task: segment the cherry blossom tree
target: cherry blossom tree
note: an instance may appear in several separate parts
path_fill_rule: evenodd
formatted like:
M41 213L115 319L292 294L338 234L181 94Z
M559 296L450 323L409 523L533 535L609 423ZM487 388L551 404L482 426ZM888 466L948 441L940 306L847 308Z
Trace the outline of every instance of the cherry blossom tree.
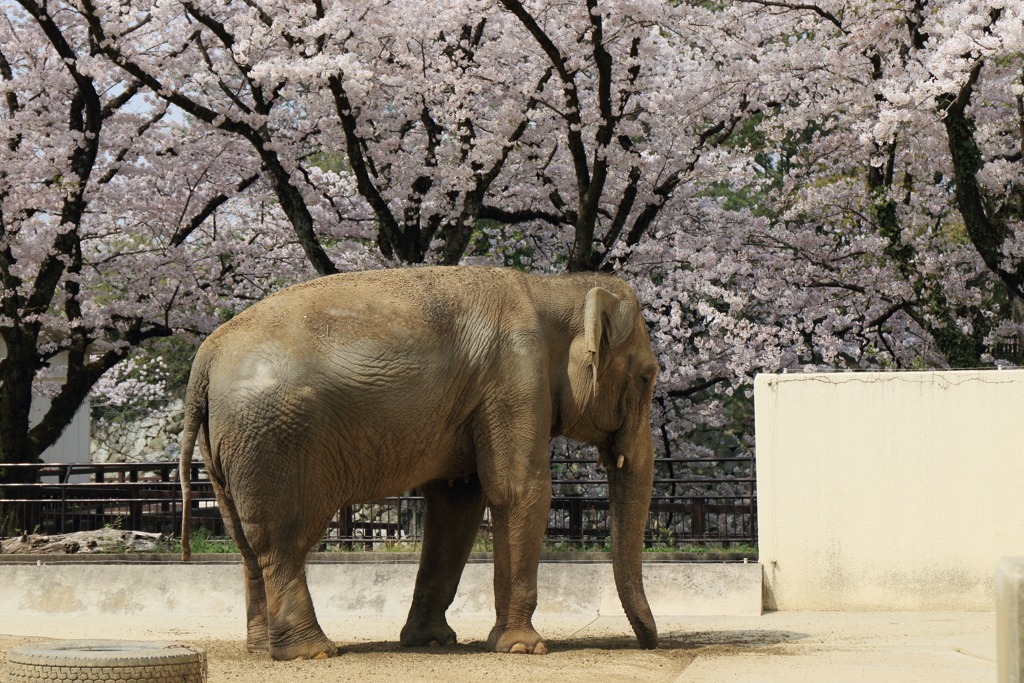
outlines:
M718 205L699 195L702 185L737 172L746 163L722 145L748 117L777 106L775 85L760 86L751 53L767 36L734 10L655 2L562 4L471 1L452 3L392 2L272 4L172 1L82 5L94 37L106 56L161 97L224 132L242 137L269 167L280 162L277 196L318 273L334 272L322 259L322 247L336 229L326 220L310 231L305 207L322 197L314 171L325 154L345 153L345 166L375 220L373 238L382 256L403 263L491 262L543 271L623 268L647 292L653 280L705 285L685 276L663 279L688 264L658 251L667 241L689 239L674 226L694 214L717 223L709 244L682 247L705 255L739 219L719 217ZM686 301L687 314L661 332L667 391L684 391L748 373L731 353L750 340L742 335L686 361L694 321L706 318L695 297L661 288L659 296ZM701 323L708 336L718 328Z
M904 367L917 363L974 368L1013 321L1008 312L1020 295L1019 257L1013 255L1019 221L1018 183L1021 119L1015 93L1021 77L1020 18L1014 12L971 3L940 2L812 4L754 0L759 15L788 16L793 23L784 50L795 88L804 94L759 125L768 141L786 150L784 172L767 199L774 201L773 236L795 254L802 250L803 270L796 283L803 288L845 291L874 299L877 312L862 329L873 330L874 348L885 362ZM970 97L977 87L987 90L973 105ZM989 128L979 130L973 120L980 115Z
M258 161L219 132L176 116L160 99L146 98L142 84L110 66L97 51L80 16L26 0L18 7L5 3L0 30L0 89L3 95L0 134L0 334L7 354L0 362L0 462L33 462L58 437L96 381L146 340L177 333L205 334L219 322L218 314L242 306L289 282L308 278L311 272L279 210L266 194ZM29 409L33 392L48 396L51 406L37 425L30 425ZM49 379L48 367L59 354L66 354L67 380L59 383Z
M1019 8L995 0L987 5L953 0L704 3L602 0L310 1L197 0L22 0L0 43L6 101L3 204L9 264L4 268L4 339L22 364L0 366L4 392L63 348L80 355L78 373L93 380L143 340L179 329L208 330L218 308L231 309L291 281L353 269L425 264L485 263L540 272L608 270L629 278L642 300L662 369L655 398L656 430L665 451L701 450L692 434L722 425L744 400L754 373L788 369L977 366L1000 339L1020 332L1011 310L1021 295L1021 146L1024 115ZM35 449L59 428L57 417L32 443ZM71 406L84 395L77 389L53 404Z

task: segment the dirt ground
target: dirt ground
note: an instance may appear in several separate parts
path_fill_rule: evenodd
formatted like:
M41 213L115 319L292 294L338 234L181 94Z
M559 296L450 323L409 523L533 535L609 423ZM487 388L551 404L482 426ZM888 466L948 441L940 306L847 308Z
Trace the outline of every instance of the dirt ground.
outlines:
M673 683L697 656L728 656L732 651L767 652L794 636L790 634L767 631L722 631L691 633L663 633L659 650L640 651L633 637L618 633L620 626L589 637L574 636L548 639L549 654L545 656L510 655L487 652L481 639L452 646L404 648L394 640L370 640L340 645L342 654L333 659L295 662L273 662L265 655L246 653L243 640L191 637L186 641L207 651L211 681L244 681L248 683L333 682L419 681L445 683L468 681L509 682L590 682L612 683L640 681ZM0 652L4 666L0 670L0 681L6 679L6 652L14 647L42 639L38 637L0 636ZM94 637L105 637L98 628ZM173 635L173 628L163 636ZM480 630L482 624L470 630Z
M420 681L430 683L494 682L593 683L645 682L656 683L990 683L995 680L995 621L993 613L769 613L759 617L659 617L660 648L641 652L624 617L573 615L538 615L534 623L545 638L551 654L544 656L497 654L485 651L483 642L493 621L480 617L458 617L450 621L461 639L457 646L404 648L396 642L404 618L377 616L359 616L320 621L325 631L340 647L342 654L334 659L294 662L272 662L266 654L246 654L243 644L244 625L240 617L198 619L133 616L40 615L32 617L0 614L0 682L6 679L6 651L25 643L49 639L93 639L168 640L197 646L207 650L211 682L240 681L248 683Z

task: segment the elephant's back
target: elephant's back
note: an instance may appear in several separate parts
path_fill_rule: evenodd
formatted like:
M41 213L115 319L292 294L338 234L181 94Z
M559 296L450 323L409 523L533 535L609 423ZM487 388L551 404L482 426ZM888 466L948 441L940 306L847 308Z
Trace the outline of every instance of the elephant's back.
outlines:
M427 267L338 274L291 286L260 301L218 329L211 338L230 337L230 343L258 339L295 340L300 344L342 338L392 340L401 344L410 332L417 335L432 331L441 336L452 336L459 331L451 327L465 320L476 326L499 321L504 310L511 303L521 302L526 275L506 269L473 267Z
M289 376L302 375L304 367L335 372L337 383L368 376L408 377L425 372L432 366L463 374L486 363L508 329L509 309L524 307L523 274L503 269L440 267L339 274L292 286L262 300L217 329L203 345L217 356L217 364L252 364L274 356L289 367Z
M416 459L418 452L458 449L461 428L479 400L480 376L487 372L490 351L500 330L499 316L481 316L472 293L449 282L433 287L431 278L408 276L432 269L332 276L289 288L255 305L219 329L201 348L201 354L211 353L209 393L212 431L222 439L259 440L269 437L249 433L270 423L277 425L271 439L287 444L312 441L328 449L359 448L367 460Z

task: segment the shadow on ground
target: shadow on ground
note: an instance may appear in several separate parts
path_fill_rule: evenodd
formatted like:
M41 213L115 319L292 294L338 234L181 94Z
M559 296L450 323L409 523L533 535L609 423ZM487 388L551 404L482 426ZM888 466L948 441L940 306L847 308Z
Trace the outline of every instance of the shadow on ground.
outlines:
M697 650L705 648L763 648L807 638L807 634L797 632L774 630L726 630L722 631L687 632L672 632L659 635L659 650ZM484 641L475 641L447 646L427 646L406 648L394 641L377 641L339 646L340 652L360 653L407 652L425 655L465 655L488 652ZM627 650L639 651L636 639L631 636L575 637L567 639L545 639L546 644L550 653L592 650L620 651Z
M666 648L676 648L688 650L719 646L743 648L755 648L766 647L801 640L807 638L809 634L797 632L776 630L726 630L722 631L686 632L673 632L661 635L660 640L660 646Z

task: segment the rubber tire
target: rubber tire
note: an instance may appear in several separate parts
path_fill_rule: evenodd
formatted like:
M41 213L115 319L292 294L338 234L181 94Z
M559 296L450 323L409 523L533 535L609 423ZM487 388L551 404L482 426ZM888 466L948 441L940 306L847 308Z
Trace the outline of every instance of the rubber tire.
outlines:
M53 681L95 681L124 683L139 683L153 681L164 683L204 683L207 679L207 664L205 651L178 643L158 641L78 640L64 641L45 641L19 647L8 652L8 683L41 683Z

